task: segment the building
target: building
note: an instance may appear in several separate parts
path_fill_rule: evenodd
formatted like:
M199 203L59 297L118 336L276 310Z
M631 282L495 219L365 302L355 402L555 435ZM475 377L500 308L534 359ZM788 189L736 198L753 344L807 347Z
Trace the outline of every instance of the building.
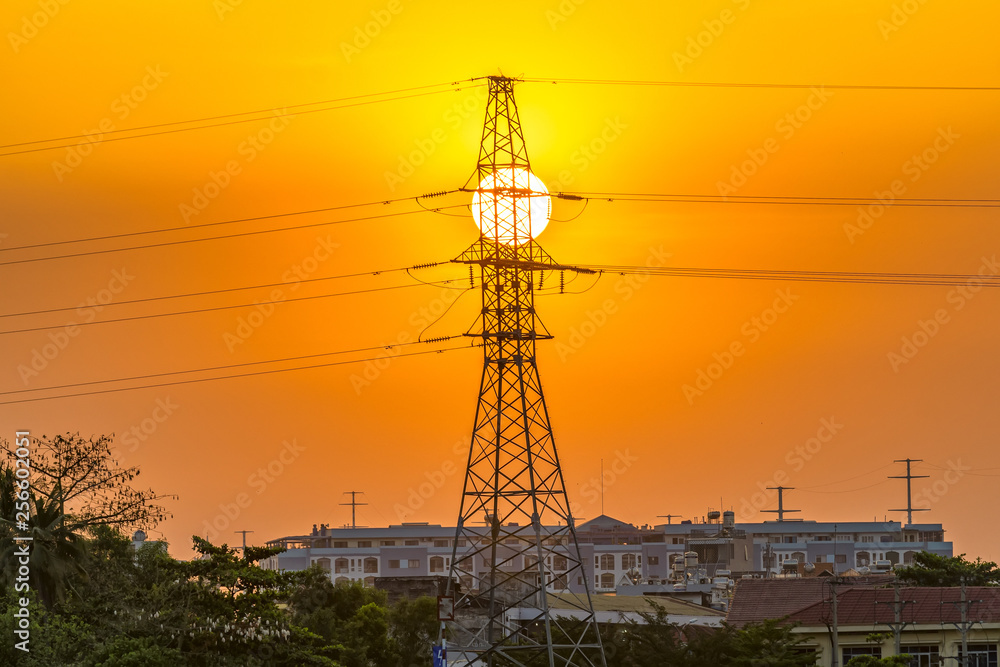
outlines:
M736 523L734 512L709 511L702 520L640 527L603 515L577 526L577 535L592 589L598 593L673 596L724 610L733 581L744 576L762 577L806 569L834 573L888 571L893 565L910 563L914 554L924 551L951 557L952 543L944 541L944 530L940 524L915 524L903 526L897 521L863 522L767 521L759 523ZM380 528L332 528L322 523L308 534L270 540L267 545L284 547L288 550L263 562L264 568L298 570L316 564L329 572L333 581L360 581L370 586L382 577L448 576L455 537L455 528L425 523L407 523ZM566 560L556 556L545 563L552 574L551 592L583 592L583 577L568 582L560 573L566 571ZM485 567L481 561L468 567Z
M897 587L891 574L869 577L841 577L835 585L829 577L806 579L765 579L743 580L737 584L727 621L737 626L769 619L787 617L787 622L798 624L794 631L807 639L804 647L819 651L818 666L833 666L833 638L836 630L839 665L844 665L853 657L864 655L885 657L897 654L895 632L899 632L899 653L911 654L913 667L935 667L950 664L961 665L963 630L968 651L968 667L997 667L1000 636L1000 588L990 587L949 588L929 587ZM837 597L836 625L833 612L834 584Z

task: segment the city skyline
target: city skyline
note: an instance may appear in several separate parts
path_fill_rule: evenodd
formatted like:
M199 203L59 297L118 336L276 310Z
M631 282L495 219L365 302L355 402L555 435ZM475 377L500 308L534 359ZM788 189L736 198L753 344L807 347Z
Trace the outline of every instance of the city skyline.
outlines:
M349 514L342 491L366 491L357 523L455 523L471 435L482 353L462 337L479 314L466 267L450 265L479 235L461 188L475 168L486 99L481 76L513 76L532 169L551 192L589 193L590 200L558 199L539 244L564 264L647 268L658 273L547 274L537 313L555 340L538 342L538 366L574 512L654 525L661 515L733 508L739 521L759 521L778 504L774 486L794 487L785 504L814 521L903 519L903 458L914 458L916 523L941 523L956 552L1000 560L1000 538L983 529L979 510L997 500L997 357L990 343L1000 320L993 283L1000 272L996 224L1000 53L990 32L1000 8L923 6L902 15L894 3L848 2L830 10L787 2L767 7L745 0L682 8L650 8L647 3L512 3L509 16L472 6L452 12L399 0L341 7L260 8L249 3L184 0L169 11L55 4L42 22L37 2L11 2L3 67L13 94L0 159L0 268L4 364L0 371L0 435L115 434L119 460L142 469L138 484L181 497L149 538L167 538L176 557L190 556L190 536L211 527L231 545L248 529L258 543ZM961 276L930 285L837 281L828 272ZM706 270L794 272L794 281L708 276Z

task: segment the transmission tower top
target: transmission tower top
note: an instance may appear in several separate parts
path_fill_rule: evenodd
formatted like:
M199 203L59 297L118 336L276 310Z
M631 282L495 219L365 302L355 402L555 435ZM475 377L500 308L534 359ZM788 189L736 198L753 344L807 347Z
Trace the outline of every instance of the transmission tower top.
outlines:
M905 479L907 487L907 507L904 509L889 509L890 512L907 512L907 525L912 525L912 512L929 511L929 508L914 508L912 505L912 490L911 483L913 479L927 478L927 475L911 475L911 464L917 462L923 462L919 459L907 459L895 460L894 463L906 463L906 475L898 476L888 476L889 479Z
M802 511L797 509L785 509L783 503L783 492L793 490L795 489L792 487L788 487L779 486L775 487L766 487L770 490L778 490L778 508L774 510L761 510L762 513L776 513L778 517L777 521L782 522L787 520L783 517L787 513L793 513ZM800 519L792 519L795 520L802 520Z

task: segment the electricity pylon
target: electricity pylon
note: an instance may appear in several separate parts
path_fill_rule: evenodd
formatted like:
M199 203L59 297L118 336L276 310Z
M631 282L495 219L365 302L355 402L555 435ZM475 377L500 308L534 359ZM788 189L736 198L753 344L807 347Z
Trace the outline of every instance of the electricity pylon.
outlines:
M489 76L489 96L477 169L473 205L482 231L479 240L454 261L479 267L482 285L481 332L472 335L482 340L484 365L450 570L449 593L455 597L455 621L448 625L449 664L529 665L605 667L605 660L590 596L589 572L580 550L536 364L535 341L552 338L536 315L534 300L536 272L575 270L555 263L533 239L541 220L535 214L538 202L548 206L548 195L530 186L530 167L513 94L513 79ZM559 595L560 610L551 610L549 592Z

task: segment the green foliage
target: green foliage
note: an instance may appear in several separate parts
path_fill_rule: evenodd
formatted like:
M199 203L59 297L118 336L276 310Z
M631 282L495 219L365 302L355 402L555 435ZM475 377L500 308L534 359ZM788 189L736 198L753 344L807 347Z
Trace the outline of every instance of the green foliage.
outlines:
M1000 584L1000 570L994 562L977 559L973 562L966 559L964 553L950 558L924 551L915 555L911 566L896 567L896 576L905 584L916 586L960 586L963 582L970 586L988 586Z
M294 622L321 636L332 648L336 660L346 667L422 667L431 665L431 647L437 636L437 614L436 599L425 597L412 601L403 600L391 606L387 605L385 593L365 586L358 582L333 584L325 571L315 567L304 572L298 589L289 600Z
M680 627L669 623L667 614L663 608L650 601L653 611L642 613L643 622L628 622L620 626L611 636L604 639L605 652L608 658L608 667L651 667L663 665L674 667L702 667L708 665L715 667L811 667L816 663L817 655L801 647L807 638L793 632L794 626L779 620L771 620L738 628L725 624L718 628L696 627Z
M67 526L57 503L47 498L34 496L30 491L21 488L11 468L0 468L0 508L6 512L0 518L0 581L4 586L13 587L18 586L17 573L20 563L19 553L26 543L14 541L15 536L25 536L25 531L16 528L15 511L24 511L31 506L27 535L32 538L28 560L30 572L30 586L41 594L42 601L49 609L55 603L65 599L67 591L72 590L75 580L85 576L83 562L86 556L86 547L83 539Z

